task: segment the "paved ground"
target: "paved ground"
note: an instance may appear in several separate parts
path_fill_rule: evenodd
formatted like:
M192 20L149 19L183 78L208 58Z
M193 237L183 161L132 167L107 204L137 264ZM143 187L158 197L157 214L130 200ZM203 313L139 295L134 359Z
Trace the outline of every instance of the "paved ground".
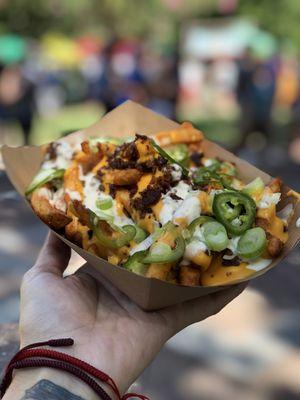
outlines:
M241 400L292 400L300 398L299 372L300 368L300 252L298 248L276 269L251 283L250 288L219 315L185 330L170 341L140 379L137 388L150 395L151 399L160 400L170 399L175 400ZM16 322L18 318L19 297L18 293L21 276L33 262L46 234L46 230L12 188L4 174L0 172L0 323ZM258 159L249 153L245 155L274 175L281 175L288 184L299 190L300 184L298 177L300 167L287 162L283 149L276 147L268 154L263 155ZM0 338L5 341L4 334L0 332Z

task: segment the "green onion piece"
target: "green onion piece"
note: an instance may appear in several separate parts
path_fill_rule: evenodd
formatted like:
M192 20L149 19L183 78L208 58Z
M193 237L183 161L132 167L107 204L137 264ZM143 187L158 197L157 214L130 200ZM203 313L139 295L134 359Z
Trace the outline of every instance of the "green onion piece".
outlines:
M106 210L111 208L113 204L112 199L110 198L105 198L107 199L100 200L96 200L96 206L101 210Z
M187 168L180 162L177 161L173 158L164 150L152 139L151 141L153 146L161 156L170 162L174 164L174 163L178 165L182 168L182 172L184 176L188 176L189 172Z
M220 181L220 176L214 171L209 167L200 167L199 169L195 171L193 178L194 182L199 185L202 186L208 185L209 184L213 181Z
M134 238L134 240L136 243L140 243L144 240L146 239L147 235L147 233L141 228L136 225L135 226L136 230L136 234Z
M262 254L266 247L267 240L265 231L259 227L254 228L250 229L243 234L239 240L237 247L237 251L240 256L244 258L251 259L257 258Z
M218 160L214 159L208 159L211 163L210 165L205 167L206 168L210 169L211 171L216 172L218 171L221 165L221 164Z
M166 153L176 161L186 166L186 161L187 163L189 155L188 152L188 147L184 144L177 144L179 145L174 145L169 147L166 149Z
M236 176L237 172L236 168L235 167L232 163L228 161L223 161L225 162L222 162L219 169L221 170L221 173L223 173L227 175Z
M227 247L228 243L228 238L227 233L225 227L221 224L215 221L211 221L213 222L206 222L203 226L203 234L205 241L206 244L210 250L217 251L221 251L225 249Z
M264 183L260 177L258 177L253 180L253 181L249 183L243 188L242 192L249 195L249 196L253 196L255 194L261 194L263 191L265 186Z
M145 275L149 266L144 264L143 262L142 262L145 257L147 253L147 250L143 251L141 251L134 254L130 257L128 259L123 265L124 268L133 272L140 275Z
M96 213L89 209L88 209L90 220L90 224L92 227L97 225L99 221L103 221L107 222L112 229L116 231L122 232L122 228L114 224L114 217L111 215L104 212L104 211L99 210L98 209Z
M161 242L157 242L153 244L150 248L148 255L144 258L143 263L147 264L156 263L163 263L174 262L178 260L183 256L185 249L185 242L182 236L180 234L175 240L175 247L173 250L168 244Z
M202 226L205 223L211 221L215 221L212 217L208 216L201 216L192 221L188 228L187 228L190 233L190 234L192 237L195 231L198 226Z
M39 187L55 179L60 179L64 176L65 169L41 169L35 177L27 188L25 192L26 197L27 196L33 192L31 191L33 191Z

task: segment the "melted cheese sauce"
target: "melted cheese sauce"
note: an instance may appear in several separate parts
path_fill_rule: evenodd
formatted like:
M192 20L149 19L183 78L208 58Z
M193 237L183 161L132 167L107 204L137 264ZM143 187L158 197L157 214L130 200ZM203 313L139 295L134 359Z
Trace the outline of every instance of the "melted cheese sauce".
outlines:
M276 208L275 204L270 204L272 205L268 208L259 208L257 213L257 217L266 219L269 223L269 225L267 231L272 235L276 237L284 243L287 241L288 237L288 232L285 232L285 225L283 221L279 218L277 217L276 212Z
M221 262L221 257L214 257L210 266L201 276L201 282L203 286L208 286L221 285L241 279L247 278L253 275L256 272L247 268L247 263L243 262L238 266L223 266Z

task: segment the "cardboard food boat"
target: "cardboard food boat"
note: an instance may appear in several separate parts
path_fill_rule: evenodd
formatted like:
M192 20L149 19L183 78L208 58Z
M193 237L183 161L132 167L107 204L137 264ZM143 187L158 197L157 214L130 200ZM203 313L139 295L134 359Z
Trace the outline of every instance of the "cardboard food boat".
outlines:
M190 287L178 285L155 279L137 275L121 267L113 265L102 259L84 250L55 232L57 236L66 243L90 264L88 271L97 278L102 275L141 307L146 310L155 310L221 290L225 286L209 287ZM177 128L179 124L160 115L132 101L127 101L106 115L95 124L83 130L71 134L62 139L70 143L82 139L100 136L111 137L132 136L136 133L151 135L161 131ZM1 149L7 174L17 191L25 198L24 191L38 171L43 160L42 146L27 146L14 148L5 146ZM250 279L254 279L276 266L300 241L300 229L296 227L296 222L300 215L300 202L286 193L291 189L283 184L281 200L278 206L278 211L288 204L292 205L294 212L289 222L288 231L289 237L282 254L264 269L255 273ZM212 158L217 156L225 160L234 161L237 165L238 175L243 181L248 182L259 176L266 184L272 179L269 175L236 156L213 142L205 139L203 144L205 155Z

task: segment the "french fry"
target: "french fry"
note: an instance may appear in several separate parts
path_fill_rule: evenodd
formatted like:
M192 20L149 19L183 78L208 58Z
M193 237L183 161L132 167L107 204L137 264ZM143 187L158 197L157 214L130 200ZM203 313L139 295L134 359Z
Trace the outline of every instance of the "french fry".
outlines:
M167 146L180 143L184 143L188 144L197 142L201 142L203 139L203 133L197 129L193 127L190 123L184 122L179 128L175 130L165 131L160 132L155 135L154 138L157 143L162 146Z
M66 213L58 209L50 203L51 191L44 187L36 189L32 194L31 199L31 205L33 209L40 219L44 221L47 224L53 229L60 229L66 226L72 219L68 217Z
M166 280L170 271L174 264L172 263L167 263L163 264L150 264L150 265L146 273L146 276L150 278L154 278L164 280Z
M142 175L142 172L136 169L127 169L125 170L113 170L105 172L104 176L103 177L103 181L106 183L114 184L120 186L126 186L134 184L138 182Z
M180 284L188 286L198 286L200 283L200 279L201 273L199 269L191 267L192 266L181 266L179 276Z
M80 180L80 175L79 166L77 162L73 162L70 166L65 172L63 185L65 190L73 191L79 193L82 199L83 197L83 186L81 181ZM68 203L69 203L71 199L68 193L66 192L65 198L67 202Z

